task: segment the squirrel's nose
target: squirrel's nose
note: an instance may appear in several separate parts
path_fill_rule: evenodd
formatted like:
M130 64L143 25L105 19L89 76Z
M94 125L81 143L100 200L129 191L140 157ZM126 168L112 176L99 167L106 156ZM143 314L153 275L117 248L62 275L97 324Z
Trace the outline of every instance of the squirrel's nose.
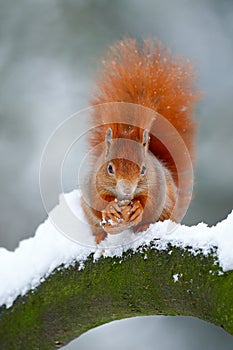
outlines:
M122 179L117 181L117 190L118 198L119 200L128 199L132 199L137 186L137 183L130 182L129 180Z

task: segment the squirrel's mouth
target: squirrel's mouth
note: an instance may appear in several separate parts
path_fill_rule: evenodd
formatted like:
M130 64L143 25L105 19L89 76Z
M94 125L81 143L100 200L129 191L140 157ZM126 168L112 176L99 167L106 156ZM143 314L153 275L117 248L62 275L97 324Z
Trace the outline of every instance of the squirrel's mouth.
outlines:
M134 195L132 194L129 195L129 194L124 195L120 194L121 195L117 195L117 201L122 202L127 202L131 201L134 197Z
M131 200L135 197L134 196L137 186L137 182L132 182L128 180L124 179L121 179L117 181L117 187L116 185L117 193L117 199L118 201Z

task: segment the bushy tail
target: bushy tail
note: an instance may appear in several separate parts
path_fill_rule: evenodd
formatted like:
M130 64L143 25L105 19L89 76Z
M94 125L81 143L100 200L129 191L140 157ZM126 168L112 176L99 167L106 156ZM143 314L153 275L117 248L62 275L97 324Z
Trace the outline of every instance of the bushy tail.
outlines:
M155 42L152 40L144 40L140 45L133 39L127 39L117 42L114 46L110 47L105 59L102 60L102 65L97 82L97 88L91 103L93 105L111 102L125 102L139 104L143 106L148 107L159 113L164 118L170 122L180 134L193 160L193 150L195 131L195 123L192 117L195 103L200 97L200 93L195 89L194 82L196 75L190 62L182 58L178 57L172 55L169 49L163 47L160 42ZM150 150L159 158L174 172L174 160L166 146L157 139L152 137L150 143ZM93 135L91 142L94 147L98 142L102 142L105 136L104 132L98 132ZM98 113L93 115L94 124L100 122Z

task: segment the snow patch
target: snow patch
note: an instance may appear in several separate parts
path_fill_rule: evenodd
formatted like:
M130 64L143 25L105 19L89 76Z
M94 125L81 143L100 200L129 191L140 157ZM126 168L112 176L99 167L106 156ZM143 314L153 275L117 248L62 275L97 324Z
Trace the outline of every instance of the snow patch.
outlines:
M174 283L178 282L180 276L181 278L183 276L183 274L175 274L174 273L173 278Z
M195 254L199 251L206 255L216 248L216 256L223 271L233 270L233 212L224 220L211 228L203 223L190 227L183 225L176 225L170 221L160 222L151 225L148 230L136 235L128 230L115 235L110 235L97 246L82 211L80 202L81 194L78 189L70 193L61 195L59 205L53 209L48 219L38 227L34 237L20 242L18 248L13 252L0 247L0 304L10 307L19 295L23 296L30 290L35 288L44 281L46 277L62 264L67 267L77 261L79 262L79 269L85 268L85 261L92 252L96 261L100 257L121 257L124 252L130 249L134 252L139 249L147 258L141 247L150 245L153 240L153 249L165 250L170 243L172 246L184 248L188 247ZM173 279L176 284L181 274L174 274Z

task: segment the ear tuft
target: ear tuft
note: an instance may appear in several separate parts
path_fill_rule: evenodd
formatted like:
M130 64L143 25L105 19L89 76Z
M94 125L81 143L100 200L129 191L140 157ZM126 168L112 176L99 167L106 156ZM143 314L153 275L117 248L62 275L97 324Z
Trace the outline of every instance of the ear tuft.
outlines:
M106 136L106 140L105 138L106 144L106 151L107 149L106 153L106 157L108 156L112 140L112 130L110 127L107 131Z

